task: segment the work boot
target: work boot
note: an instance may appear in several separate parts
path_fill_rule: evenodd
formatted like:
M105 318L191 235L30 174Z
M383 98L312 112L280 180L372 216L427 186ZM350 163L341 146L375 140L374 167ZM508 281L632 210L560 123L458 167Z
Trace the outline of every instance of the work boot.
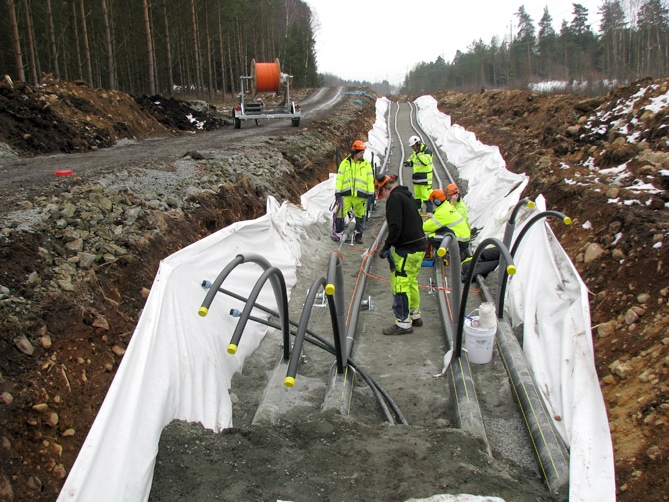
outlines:
M355 233L354 239L356 244L362 244L363 242L362 238L362 234L360 233Z
M393 324L393 325L387 328L383 329L383 334L386 335L399 335L410 334L414 331L412 327L407 328L403 328L397 325L398 324Z
M419 327L423 326L423 322L419 308L415 308L410 310L410 315L412 326L413 327Z

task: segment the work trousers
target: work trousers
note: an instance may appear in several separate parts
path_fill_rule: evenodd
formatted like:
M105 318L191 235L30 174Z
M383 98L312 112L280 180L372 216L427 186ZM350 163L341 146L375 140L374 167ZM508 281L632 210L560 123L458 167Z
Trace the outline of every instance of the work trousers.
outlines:
M420 305L420 295L418 281L418 275L420 271L425 253L424 251L409 253L397 249L392 253L394 264L394 270L391 274L391 288L393 295L393 310L395 318L395 323L399 326L406 329L412 326L410 315L410 311L419 311Z

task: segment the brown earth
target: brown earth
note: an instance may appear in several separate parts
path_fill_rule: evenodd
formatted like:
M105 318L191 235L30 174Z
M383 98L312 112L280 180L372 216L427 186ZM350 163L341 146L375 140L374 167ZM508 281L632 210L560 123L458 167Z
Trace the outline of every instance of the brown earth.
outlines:
M480 94L436 93L440 109L487 144L498 145L510 171L527 173L532 179L525 196L545 195L548 207L566 213L575 221L570 227L552 226L589 287L597 368L608 409L615 452L617 484L620 501L667 500L669 472L668 398L669 342L667 250L660 246L667 231L667 165L648 153L668 151L664 112L641 118L638 106L622 118L632 128L644 124L643 149L614 139L621 135L609 128L605 134L580 134L572 128L593 118L597 109L613 110L619 98L633 96L641 82L614 90L609 96L588 99L570 95L545 96L522 91L488 91ZM374 119L373 105L363 109L351 101L345 108L279 134L286 136L309 136L309 147L280 146L282 156L295 170L274 180L271 189L261 188L245 175L224 184L217 195L199 194L194 207L179 218L157 212L145 228L153 236L131 244L127 254L109 262L97 262L71 291L35 287L25 278L35 271L44 282L57 280L38 248L54 249L54 236L45 229L37 233L21 232L5 222L5 213L31 201L47 201L69 191L85 198L88 175L20 187L17 193L2 184L1 285L10 290L0 299L0 447L0 500L54 500L81 446L127 346L160 259L234 221L256 217L264 213L267 193L296 202L305 189L325 179L332 168L332 145L346 145L352 138L365 136ZM0 140L25 157L63 152L83 152L111 146L123 138L179 137L184 135L181 102L171 101L179 113L151 113L151 100L134 99L120 92L94 89L72 83L49 81L45 87L0 87ZM631 172L665 190L642 205L608 204L609 198L640 198L601 176L593 180L591 170L576 165L591 156L600 168L615 166L627 161ZM15 173L0 159L0 175L7 178ZM588 258L597 244L605 252L597 260ZM223 127L227 122L211 110L204 115L216 118ZM667 81L658 81L657 94L667 91ZM566 184L565 178L582 180L582 184ZM263 143L273 142L269 129ZM592 228L581 226L590 220Z

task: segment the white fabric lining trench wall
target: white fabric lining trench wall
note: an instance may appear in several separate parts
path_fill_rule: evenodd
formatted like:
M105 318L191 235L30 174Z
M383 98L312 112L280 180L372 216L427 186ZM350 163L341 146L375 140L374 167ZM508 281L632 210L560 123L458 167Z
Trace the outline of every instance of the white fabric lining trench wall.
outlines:
M505 309L514 327L523 325L523 349L536 381L552 414L557 429L570 448L569 501L615 501L615 472L613 450L605 405L596 372L587 289L571 261L547 224L539 221L528 231L519 247L514 260L518 270L508 283ZM479 241L487 237L503 238L505 225L511 210L520 199L528 181L526 176L510 173L497 147L485 145L478 141L474 134L457 125L451 125L450 117L438 110L436 100L431 96L422 96L415 101L419 109L417 120L457 168L459 177L467 182L467 202L472 226L483 227ZM547 209L545 198L537 197L535 210L520 212L514 235L519 233L529 218Z

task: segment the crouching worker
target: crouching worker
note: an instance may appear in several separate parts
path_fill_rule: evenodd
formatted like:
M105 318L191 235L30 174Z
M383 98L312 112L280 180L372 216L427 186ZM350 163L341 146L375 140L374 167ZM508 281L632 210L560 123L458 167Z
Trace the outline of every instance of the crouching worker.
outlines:
M379 199L387 198L386 207L387 237L379 255L382 259L388 259L391 267L391 288L393 296L393 310L395 321L393 325L382 330L384 335L400 335L413 333L413 327L422 326L423 322L420 311L420 296L418 278L427 245L426 237L421 229L422 220L412 195L407 187L399 185L396 176L380 175L377 179L379 190Z
M473 280L478 274L485 278L491 272L497 268L500 262L501 251L496 247L489 247L482 251L475 266L473 274ZM464 282L466 278L470 268L472 260L470 256L461 266L461 281Z
M455 236L459 246L461 262L471 257L469 246L470 242L471 234L469 225L466 219L447 199L446 195L442 189L432 190L429 197L435 208L434 213L425 220L422 225L422 229L427 235L429 243L436 249L440 247L444 236L450 233Z

